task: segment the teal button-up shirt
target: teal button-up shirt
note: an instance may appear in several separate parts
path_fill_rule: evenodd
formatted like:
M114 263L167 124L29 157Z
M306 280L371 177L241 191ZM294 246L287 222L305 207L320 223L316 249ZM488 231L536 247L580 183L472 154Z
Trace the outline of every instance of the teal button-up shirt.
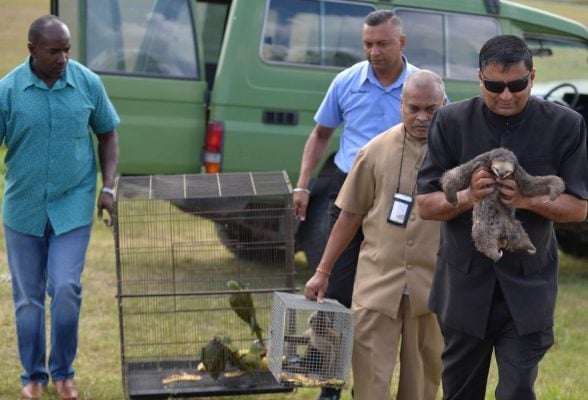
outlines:
M99 77L90 70L73 60L69 61L66 71L51 89L33 73L28 60L0 80L0 143L5 142L7 146L5 187L3 202L3 222L10 228L19 232L42 237L49 221L56 235L92 223L95 206L97 169L90 129L96 134L106 133L116 128L120 121Z

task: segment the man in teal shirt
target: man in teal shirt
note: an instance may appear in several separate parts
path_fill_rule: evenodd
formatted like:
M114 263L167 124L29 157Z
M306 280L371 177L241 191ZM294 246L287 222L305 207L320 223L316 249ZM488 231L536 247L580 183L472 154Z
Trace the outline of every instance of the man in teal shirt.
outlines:
M12 275L14 307L20 359L24 370L22 376L22 399L36 399L41 397L50 377L54 382L60 399L76 399L79 393L73 382L74 371L72 365L76 354L79 316L82 296L81 277L93 219L97 171L90 129L96 134L103 184L97 204L99 217L104 209L112 215L114 202L112 187L118 160L117 126L119 119L98 76L77 62L69 60L70 36L67 26L55 17L47 14L34 21L29 30L29 58L0 81L0 141L6 144L6 175L3 205L3 218L9 267ZM45 303L46 292L50 297L51 355L46 363Z

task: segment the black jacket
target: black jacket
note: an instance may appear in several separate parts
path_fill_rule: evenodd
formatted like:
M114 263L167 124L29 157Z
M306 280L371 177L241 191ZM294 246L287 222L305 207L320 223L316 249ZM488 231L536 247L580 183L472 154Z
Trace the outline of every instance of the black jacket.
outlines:
M519 252L506 252L499 262L495 263L475 249L471 236L472 220L470 211L442 224L441 237L435 276L429 302L430 307L446 325L477 337L484 338L496 280L500 285L517 329L521 335L542 330L553 325L557 286L558 254L553 222L529 211L518 210L517 214L537 250L535 255ZM555 104L531 97L522 113L512 117L499 116L487 108L481 96L442 107L435 116L429 130L429 149L418 176L418 194L441 191L439 180L444 171L466 162L478 155L497 147L506 147L514 152L523 168L532 175L558 175L565 181L567 193L583 199L588 199L588 169L585 120L578 113Z

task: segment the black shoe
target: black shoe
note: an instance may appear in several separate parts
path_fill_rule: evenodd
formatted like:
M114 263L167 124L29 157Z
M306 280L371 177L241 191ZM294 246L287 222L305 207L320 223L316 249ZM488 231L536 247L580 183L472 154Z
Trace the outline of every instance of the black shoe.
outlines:
M317 400L339 400L340 398L341 393L341 389L327 388L322 388L319 396Z

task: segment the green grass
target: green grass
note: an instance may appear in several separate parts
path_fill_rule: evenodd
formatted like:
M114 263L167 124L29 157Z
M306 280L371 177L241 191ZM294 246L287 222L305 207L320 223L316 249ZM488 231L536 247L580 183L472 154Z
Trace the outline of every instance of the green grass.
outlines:
M76 378L82 390L82 399L105 400L122 399L122 389L119 326L117 303L114 242L112 231L97 222L94 227L83 278L84 296L81 321L79 350L75 365L77 371ZM541 364L537 385L538 397L543 400L584 400L588 391L588 382L585 375L585 359L588 354L588 317L585 311L588 307L588 265L587 261L561 256L560 290L556 311L556 342ZM30 22L36 17L48 12L48 0L0 0L0 77L22 61L26 55L26 31ZM3 339L0 343L0 400L19 398L20 388L20 367L17 353L10 283L5 280L8 276L3 237L0 230L0 325L0 335ZM588 24L588 7L585 1L582 6L552 2L527 0L519 2L567 15ZM301 389L289 394L279 395L251 396L246 398L281 400L315 400L318 389ZM493 364L486 399L493 399L493 389L496 383L496 370ZM298 257L297 262L299 269L309 274L302 258ZM46 400L57 400L52 386ZM3 166L0 166L0 187L3 187ZM343 400L351 399L348 389L344 393ZM0 154L3 160L4 149Z
M79 351L75 366L77 371L76 379L83 390L83 399L109 400L122 398L122 389L118 313L116 296L116 281L113 234L110 229L96 222L83 277L84 289L84 301L81 318ZM588 318L585 311L588 307L588 266L586 261L563 256L560 283L560 292L556 312L556 343L541 364L540 373L537 383L537 393L542 400L582 400L588 392L588 384L584 377L585 356L588 352ZM18 398L20 369L16 348L9 282L0 282L0 298L5 299L0 305L0 337L5 338L0 344L0 359L4 361L0 372L0 399ZM247 398L310 400L316 397L317 389L301 389L293 393L278 395L252 396ZM486 399L493 399L492 392L496 382L496 371L493 365ZM6 277L7 271L3 247L0 251L0 276ZM308 275L303 259L297 258L298 267ZM349 391L345 391L344 399L350 399ZM56 399L52 391L47 399Z

